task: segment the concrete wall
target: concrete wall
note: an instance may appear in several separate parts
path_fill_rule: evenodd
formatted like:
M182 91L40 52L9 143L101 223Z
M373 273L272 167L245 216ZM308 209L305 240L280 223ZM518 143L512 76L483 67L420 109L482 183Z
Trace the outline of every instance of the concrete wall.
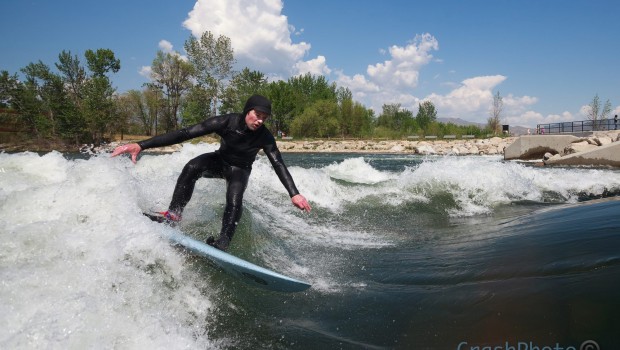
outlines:
M571 135L526 135L520 137L506 148L504 152L504 159L508 160L519 159L525 160L542 159L545 153L559 154L563 153L565 147L569 146L573 142L580 140L578 137Z

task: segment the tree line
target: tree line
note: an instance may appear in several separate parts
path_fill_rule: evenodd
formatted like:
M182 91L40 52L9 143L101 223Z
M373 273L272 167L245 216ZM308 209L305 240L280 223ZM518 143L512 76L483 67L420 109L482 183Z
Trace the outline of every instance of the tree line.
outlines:
M49 66L40 61L32 63L21 69L23 79L19 79L17 74L10 75L7 71L0 71L0 104L3 120L9 118L26 128L29 133L39 138L60 138L74 141L78 143L87 140L99 142L112 130L117 122L114 90L109 75L120 71L120 62L109 49L94 50L85 51L86 67L82 65L78 57L66 51L61 52L55 65L57 72L53 71Z
M328 81L324 76L304 75L292 77L287 80L269 81L264 73L246 67L237 72L232 69L236 62L229 38L206 32L199 38L191 37L184 43L187 58L173 52L158 51L152 63L150 82L140 88L118 94L113 87L111 76L121 69L120 61L110 49L86 50L83 61L68 51L61 51L54 69L42 62L31 63L20 70L22 78L3 70L0 75L0 121L14 121L34 137L62 139L76 143L100 143L108 140L114 134L134 134L151 136L194 124L216 115L242 111L245 101L253 94L258 93L267 96L272 102L272 115L266 124L274 133L298 137L397 138L413 134L437 135L450 134L469 134L482 135L490 131L473 126L469 127L438 123L436 107L429 101L420 103L417 115L398 104L384 104L380 115L376 117L374 111L353 100L351 91Z

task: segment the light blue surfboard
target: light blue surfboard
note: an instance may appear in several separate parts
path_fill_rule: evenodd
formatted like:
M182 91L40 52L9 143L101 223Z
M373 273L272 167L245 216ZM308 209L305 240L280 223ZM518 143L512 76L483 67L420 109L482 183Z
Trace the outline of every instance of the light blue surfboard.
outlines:
M307 283L278 273L256 265L215 248L203 242L199 241L180 233L172 232L165 235L171 242L180 246L195 254L206 258L227 272L235 276L252 285L269 290L281 292L299 292L308 289L311 285Z

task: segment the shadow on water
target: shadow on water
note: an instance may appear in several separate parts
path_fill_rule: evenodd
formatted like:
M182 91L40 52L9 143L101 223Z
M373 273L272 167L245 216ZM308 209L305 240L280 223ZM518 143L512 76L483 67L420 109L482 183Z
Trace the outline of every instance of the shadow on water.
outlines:
M476 232L459 229L449 234L449 238L431 248L418 250L413 258L408 251L396 250L390 266L385 266L378 290L388 285L396 298L402 298L399 309L393 311L409 326L401 328L402 338L398 348L455 348L462 340L472 344L489 345L525 341L545 345L561 344L578 347L584 340L593 339L606 346L618 345L614 329L618 329L620 306L616 296L620 281L620 255L616 249L620 245L619 200L612 200L549 208L514 220L487 225L486 229ZM398 265L410 267L409 271L387 276L387 271L398 270Z

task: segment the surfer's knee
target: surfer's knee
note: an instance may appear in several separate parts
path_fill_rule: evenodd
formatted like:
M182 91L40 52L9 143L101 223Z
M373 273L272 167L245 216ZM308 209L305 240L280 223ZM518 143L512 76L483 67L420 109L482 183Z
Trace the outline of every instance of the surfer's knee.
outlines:
M182 174L191 175L189 176L195 177L201 173L202 173L203 169L202 165L200 163L199 159L192 159L185 165L182 171Z

